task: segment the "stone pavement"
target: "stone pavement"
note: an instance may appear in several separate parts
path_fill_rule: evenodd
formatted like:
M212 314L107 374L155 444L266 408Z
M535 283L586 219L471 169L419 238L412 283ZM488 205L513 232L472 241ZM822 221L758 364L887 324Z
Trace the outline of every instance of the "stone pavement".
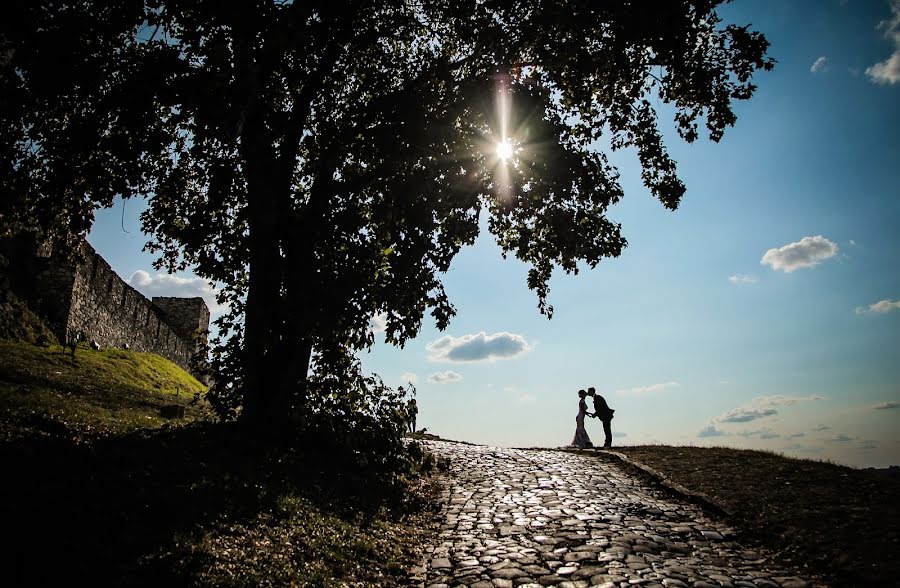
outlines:
M437 543L428 547L422 567L412 570L412 584L432 588L539 588L546 586L569 588L644 586L688 587L793 588L821 586L776 563L770 553L746 548L734 540L735 532L723 523L710 518L699 507L674 498L629 475L615 465L594 457L563 451L505 449L428 440L425 444L437 455L452 460L443 497L443 521Z

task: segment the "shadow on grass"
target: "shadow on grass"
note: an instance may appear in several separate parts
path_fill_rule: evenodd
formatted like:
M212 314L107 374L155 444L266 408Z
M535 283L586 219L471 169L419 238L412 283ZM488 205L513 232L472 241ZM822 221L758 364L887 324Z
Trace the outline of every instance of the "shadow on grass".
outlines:
M154 557L154 553L175 553L174 539L202 532L224 518L231 522L252 521L259 513L276 510L279 497L293 493L348 521L375 515L385 504L396 504L399 495L391 486L374 484L334 456L320 443L314 451L294 452L274 450L270 444L246 439L235 426L204 423L173 429L145 431L79 443L57 435L20 437L0 444L2 479L0 514L8 546L5 552L5 585L45 585L53 581L89 585L186 585L206 564L201 554L179 559L175 566L171 557Z

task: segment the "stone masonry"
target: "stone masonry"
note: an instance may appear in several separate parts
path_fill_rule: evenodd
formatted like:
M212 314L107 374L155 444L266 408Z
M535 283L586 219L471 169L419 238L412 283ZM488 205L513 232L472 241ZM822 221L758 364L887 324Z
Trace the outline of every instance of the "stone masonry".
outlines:
M10 272L21 296L28 300L45 319L61 343L83 332L87 340L93 340L103 347L116 347L155 353L170 360L186 369L190 369L190 360L203 344L207 335L210 313L203 298L182 298L160 297L149 300L119 277L107 262L87 242L83 243L79 258L73 262L46 246L23 246L21 238L16 244L4 243L3 248L11 259Z

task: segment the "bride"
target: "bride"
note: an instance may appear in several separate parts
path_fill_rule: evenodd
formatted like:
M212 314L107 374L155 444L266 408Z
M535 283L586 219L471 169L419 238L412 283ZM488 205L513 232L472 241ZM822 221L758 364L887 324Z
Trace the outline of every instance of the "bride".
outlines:
M584 422L587 411L587 405L585 400L586 394L585 390L579 390L578 394L580 399L579 402L579 411L576 417L576 429L574 437L570 445L580 448L589 448L593 446L584 426Z

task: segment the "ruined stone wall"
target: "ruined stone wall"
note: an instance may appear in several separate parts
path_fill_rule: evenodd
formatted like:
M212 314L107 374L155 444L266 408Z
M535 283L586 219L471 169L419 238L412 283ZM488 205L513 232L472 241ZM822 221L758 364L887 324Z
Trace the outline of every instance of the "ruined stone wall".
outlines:
M199 297L152 297L152 304L163 312L166 323L180 336L185 339L194 341L199 345L206 341L206 333L208 329L210 318L210 312L204 300Z
M64 338L71 302L71 294L76 272L73 264L56 262L52 259L50 247L32 234L22 234L14 237L0 239L0 253L6 260L5 276L9 288L20 299L27 302L29 307L40 315L57 338Z
M84 243L84 261L76 266L66 329L71 333L84 332L88 340L94 340L104 347L123 347L127 344L133 350L157 353L188 370L191 357L197 348L197 343L190 334L180 332L181 321L177 326L168 323L165 309L157 306L121 279L110 266L89 244ZM209 313L202 299L198 298L187 305L195 308L201 305L205 313L205 324L197 319L197 329L205 332L208 327Z
M90 244L83 242L80 258L74 262L42 243L25 237L0 241L0 252L7 258L8 272L17 292L42 315L61 343L83 332L87 340L93 340L103 347L128 347L134 350L156 353L189 370L191 357L199 348L208 329L210 313L202 298L156 298L152 302L122 280Z

